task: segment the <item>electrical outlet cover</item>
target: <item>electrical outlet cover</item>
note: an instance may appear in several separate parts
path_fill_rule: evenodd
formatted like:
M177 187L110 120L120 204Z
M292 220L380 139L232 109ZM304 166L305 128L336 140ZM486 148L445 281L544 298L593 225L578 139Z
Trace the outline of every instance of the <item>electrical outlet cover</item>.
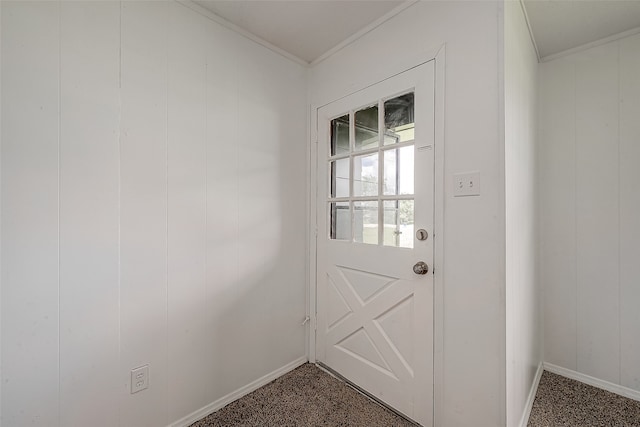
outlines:
M133 394L148 388L149 384L149 365L146 365L136 368L131 371L131 394Z

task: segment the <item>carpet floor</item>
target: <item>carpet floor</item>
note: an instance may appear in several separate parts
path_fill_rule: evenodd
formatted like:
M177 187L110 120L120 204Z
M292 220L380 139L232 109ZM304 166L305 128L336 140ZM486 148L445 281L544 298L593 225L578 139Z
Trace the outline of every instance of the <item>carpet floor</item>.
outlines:
M310 427L315 426L338 427L416 427L412 423L370 400L349 386L314 365L307 363L195 423L190 427ZM544 371L542 376L527 427L640 427L640 403L588 385Z
M585 426L620 427L640 427L640 402L620 396L610 392L570 379L545 371L542 375L527 427Z
M292 427L329 426L412 427L416 426L387 409L375 403L352 388L314 365L307 363L195 423L190 427L262 427L281 426Z

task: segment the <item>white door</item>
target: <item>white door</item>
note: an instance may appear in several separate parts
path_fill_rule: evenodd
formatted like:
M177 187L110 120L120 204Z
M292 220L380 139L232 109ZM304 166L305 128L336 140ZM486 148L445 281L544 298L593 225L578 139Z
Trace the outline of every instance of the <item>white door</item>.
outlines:
M433 417L433 275L431 269L434 256L433 224L434 204L434 62L431 61L318 109L318 238L317 257L317 360L388 405L424 426L431 426ZM421 262L430 267L426 274L419 268Z

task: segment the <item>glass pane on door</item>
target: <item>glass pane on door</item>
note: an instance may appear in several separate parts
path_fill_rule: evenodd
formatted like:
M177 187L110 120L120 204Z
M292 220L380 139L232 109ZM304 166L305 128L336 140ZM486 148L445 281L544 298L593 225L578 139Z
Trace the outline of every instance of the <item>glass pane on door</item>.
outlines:
M330 156L334 156L344 154L348 154L350 150L349 147L349 114L345 115L331 121L331 143Z
M359 110L345 114L331 121L331 156L328 160L329 172L329 197L331 216L331 229L330 238L369 244L409 248L413 248L414 234L415 147L414 142L414 93L410 92L387 100L378 100ZM384 133L381 143L380 129L383 125Z
M384 145L405 142L413 140L415 127L414 118L414 93L408 93L386 101L384 102L385 119L385 132Z
M378 152L368 155L354 157L354 178L353 186L354 192L353 196L357 197L364 196L378 196Z
M329 227L331 239L340 240L351 240L351 212L349 202L333 202L329 204L329 216L330 222Z
M330 162L330 197L333 198L349 197L349 158L345 158Z
M414 146L410 145L397 149L384 150L384 168L383 195L407 195L414 194Z
M391 246L409 248L413 248L414 236L414 200L392 200L390 201L384 201L384 219L383 245L387 246Z
M372 244L378 244L378 201L363 201L361 202L354 202L354 242Z
M378 106L377 105L357 111L354 116L355 118L355 151L364 150L372 148L376 148L379 144L378 117Z

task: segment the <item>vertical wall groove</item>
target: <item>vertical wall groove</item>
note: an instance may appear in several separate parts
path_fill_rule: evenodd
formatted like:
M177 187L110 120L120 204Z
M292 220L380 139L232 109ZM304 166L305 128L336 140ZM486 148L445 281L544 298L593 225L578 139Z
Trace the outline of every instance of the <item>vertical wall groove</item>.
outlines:
M208 256L209 240L208 236L209 224L208 218L209 212L209 195L208 191L209 187L208 183L209 175L209 103L209 97L205 96L205 159L205 177L204 181L205 193L205 202L204 217L205 231L203 234L205 242L204 247L204 290L204 297L206 301L210 301L209 288L208 263L209 261ZM207 94L207 89L209 81L208 74L208 52L204 54L206 59L204 66L205 84L204 91L205 95ZM206 381L205 386L206 389L205 394L210 397L212 386L211 381ZM205 350L207 360L212 360L212 354L209 344ZM206 46L207 41L205 37L204 42ZM208 314L207 320L211 317Z
M620 104L621 100L620 87L620 69L621 65L620 60L620 41L615 41L617 58L616 64L617 70L617 111L616 115L617 121L617 154L617 176L618 198L617 202L618 238L618 257L617 261L618 275L618 295L617 293L619 310L617 314L618 328L618 380L618 384L622 384L622 317L621 280L622 270L621 261L622 245L621 232L622 228L621 213L621 169L620 146L621 135L620 116Z
M118 182L117 207L118 223L117 228L118 232L117 245L117 256L118 262L117 267L118 271L117 275L118 323L118 367L121 372L123 368L122 341L122 240L122 113L123 104L122 99L122 26L123 5L121 1L118 2L118 16L119 20L118 25L119 42L118 53L118 124L117 163L117 176ZM122 425L122 402L118 406L117 416L118 426Z
M58 388L57 399L57 422L59 426L61 422L60 412L61 414L61 366L60 359L61 355L60 340L61 329L60 318L61 288L60 283L61 260L60 255L60 215L61 209L60 205L61 165L61 95L61 77L62 73L61 60L62 56L61 51L61 0L57 1L58 37L58 83L57 90L58 112L57 116L58 120L57 124L58 128L57 149L57 311L58 315L57 322L57 337L58 373L57 384Z
M0 7L0 427L2 423L3 410L2 412L3 402L2 384L4 377L4 373L1 362L3 353L2 336L3 324L2 320L3 312L2 308L3 294L2 290L3 278L3 257L2 253L3 231L3 208L3 174L2 162L3 132L2 99L3 88L2 69L2 44L3 40L2 7Z
M576 102L577 97L576 72L576 67L575 63L572 63L573 79L572 77L573 99L573 136L572 140L573 156L574 169L573 170L573 196L574 206L573 219L574 231L573 240L574 254L577 254L578 249L577 245L578 225L575 219L578 213L577 198L576 196L577 192L578 178L577 174L578 169L577 154L577 120L575 112L577 107ZM576 327L575 340L575 369L578 370L578 356L577 352L578 344L578 331L577 329L579 324L578 317L578 305L576 301L575 308L575 323ZM574 267L575 273L573 277L574 281L573 285L575 289L576 300L579 293L578 280L578 259L576 255L574 258Z
M165 92L165 189L165 231L166 253L165 263L166 279L165 286L166 292L165 317L166 321L165 330L165 362L164 369L168 378L169 370L169 324L170 320L169 315L169 302L170 298L169 277L169 193L169 94L168 89ZM169 82L169 40L172 29L170 20L169 5L170 0L163 0L164 14L164 23L167 29L165 33L165 87L168 88ZM169 404L171 396L171 390L169 381L166 382L166 399L164 409L167 424L171 421L169 413Z

